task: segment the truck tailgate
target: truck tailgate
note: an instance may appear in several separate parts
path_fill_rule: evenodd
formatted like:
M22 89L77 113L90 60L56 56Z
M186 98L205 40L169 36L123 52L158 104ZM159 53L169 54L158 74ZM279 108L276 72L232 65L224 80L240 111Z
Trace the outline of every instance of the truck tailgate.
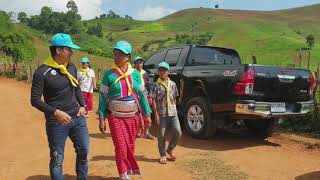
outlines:
M310 75L310 71L305 69L298 69L282 67L267 66L259 65L252 65L255 71L255 75L254 90L253 94L256 100L260 100L273 102L280 101L306 101L310 100Z

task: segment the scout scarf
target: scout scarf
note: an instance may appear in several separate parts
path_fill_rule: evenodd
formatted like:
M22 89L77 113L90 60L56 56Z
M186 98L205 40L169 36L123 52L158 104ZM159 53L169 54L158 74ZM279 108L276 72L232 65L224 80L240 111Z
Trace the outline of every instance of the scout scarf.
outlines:
M120 75L117 79L116 78L115 84L119 82L121 79L125 79L128 89L128 93L129 97L131 95L133 90L132 91L132 87L129 81L129 76L133 73L135 69L134 70L129 62L125 65L127 65L127 71L124 73L119 67L114 64L112 68L113 69L117 71Z
M66 67L67 65L67 63L63 64L64 65L60 65L55 61L54 61L52 57L49 57L49 58L45 60L43 64L47 65L51 67L59 69L61 73L67 76L67 77L70 81L72 85L72 86L77 87L78 83L77 79L72 76L68 71Z
M170 110L170 89L171 81L168 77L168 79L165 83L161 78L158 78L157 82L160 84L161 84L165 87L167 99L167 103L168 113Z
M88 76L88 74L89 68L83 69L85 68L80 67L82 68L79 68L79 72L86 76Z
M142 84L144 87L145 84L144 79L144 75L146 72L146 71L142 69L140 73L139 71L141 78Z

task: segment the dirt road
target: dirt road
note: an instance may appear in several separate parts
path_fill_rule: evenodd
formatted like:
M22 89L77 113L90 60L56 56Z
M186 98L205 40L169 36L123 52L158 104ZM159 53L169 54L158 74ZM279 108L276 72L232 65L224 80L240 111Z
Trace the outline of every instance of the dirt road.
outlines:
M192 179L214 179L214 175L207 175L203 176L197 172L201 166L196 164L195 167L186 166L186 162L196 159L203 155L207 158L217 158L233 168L237 172L242 172L246 174L249 179L295 179L299 180L310 179L320 179L320 150L308 150L303 145L289 141L280 135L275 135L265 140L254 139L245 134L221 133L214 138L209 140L195 140L185 134L180 142L176 153L179 160L175 163L170 163L166 165L162 165L158 164L157 140L137 139L136 152L137 158L143 172L143 176L132 176L132 179L179 179L183 180ZM0 94L1 98L0 111L1 115L0 138L1 149L0 158L0 180L14 180L25 179L29 180L46 179L50 179L48 168L49 152L44 125L45 120L42 113L31 107L29 100L30 96L30 85L24 82L18 82L13 79L0 78ZM90 179L116 179L117 175L116 167L114 161L114 151L111 138L109 133L103 134L98 132L96 116L93 113L88 119L90 138L89 175ZM68 140L66 147L64 166L64 172L66 179L75 179L75 171L74 169L75 157L72 143ZM97 104L97 97L95 97L95 109ZM216 167L205 167L209 169L213 169ZM201 172L208 171L202 169Z

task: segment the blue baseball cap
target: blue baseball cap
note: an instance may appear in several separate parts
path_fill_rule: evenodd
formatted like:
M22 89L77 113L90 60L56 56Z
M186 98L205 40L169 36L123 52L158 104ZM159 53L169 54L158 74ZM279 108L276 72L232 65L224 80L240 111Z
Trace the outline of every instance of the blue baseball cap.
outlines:
M132 47L130 43L126 41L118 41L114 47L114 49L116 49L120 50L124 53L128 55L129 53L130 55L132 51Z
M69 47L73 49L80 49L80 47L76 45L72 42L71 37L69 34L59 33L58 33L54 35L51 40L51 46L56 46Z
M158 69L162 67L168 69L166 70L170 70L170 68L169 64L163 61L164 62L160 62L158 65Z
M81 60L82 63L89 63L90 62L88 58L87 57L83 57Z
M138 61L139 60L143 61L143 59L139 56L138 56L134 58L133 61L134 62Z

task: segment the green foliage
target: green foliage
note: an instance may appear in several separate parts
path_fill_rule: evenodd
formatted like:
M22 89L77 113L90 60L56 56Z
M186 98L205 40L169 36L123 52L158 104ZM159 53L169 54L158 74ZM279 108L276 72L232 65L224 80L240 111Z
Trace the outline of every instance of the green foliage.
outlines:
M314 36L311 34L306 37L306 42L310 50L312 50L310 49L314 46L315 40Z
M165 26L161 23L149 23L151 24L147 24L137 28L130 30L130 32L161 32L166 31L166 30Z
M112 51L111 44L107 41L98 37L89 35L85 33L83 33L73 36L73 38L76 44L78 44L81 48L82 46L82 51L84 51L88 53L88 54L92 54L107 57L112 57Z
M79 13L78 12L78 8L76 4L73 0L69 0L67 3L66 7L70 10L69 11L73 12L75 14Z
M61 32L72 34L77 34L85 31L85 28L81 21L81 16L76 12L78 12L76 4L72 1L69 1L67 5L69 11L65 13L63 12L54 12L50 7L44 6L41 10L41 11L40 15L35 15L26 20L28 25L29 26L38 30L44 31L44 32L49 34L53 34Z
M23 60L27 61L31 61L35 54L35 50L33 46L31 37L30 37L26 34L21 32L17 32L14 27L9 18L10 17L5 14L1 15L0 16L0 51L6 55L6 56L10 56L13 61L14 65L15 64L22 62Z
M190 44L203 45L207 45L207 44L211 39L213 36L213 34L209 32L205 33L203 33L195 35L182 34L182 35L177 34L176 37L176 41L181 44Z
M314 99L315 103L315 107L314 112L308 114L304 116L296 117L287 118L281 126L285 129L289 131L293 131L297 132L304 133L314 136L320 137L320 92L318 92L317 91L316 96Z
M27 19L27 14L25 12L21 12L19 13L18 14L18 18L17 18L20 22L25 23L27 22L28 18Z
M312 113L309 114L305 116L297 117L292 117L284 121L284 122L281 126L285 129L289 131L293 131L303 133L310 134L308 135L320 136L320 113L319 108Z
M15 78L15 72L11 71L10 72L6 72L2 73L2 76L9 78Z
M88 29L87 33L90 35L94 35L98 37L103 38L103 34L102 27L101 23L99 23L95 26L90 26Z
M23 69L22 70L19 75L18 74L17 80L20 81L28 80L28 75L26 69L25 68Z
M120 15L117 15L114 11L110 10L109 11L109 12L107 16L109 18L120 18Z

